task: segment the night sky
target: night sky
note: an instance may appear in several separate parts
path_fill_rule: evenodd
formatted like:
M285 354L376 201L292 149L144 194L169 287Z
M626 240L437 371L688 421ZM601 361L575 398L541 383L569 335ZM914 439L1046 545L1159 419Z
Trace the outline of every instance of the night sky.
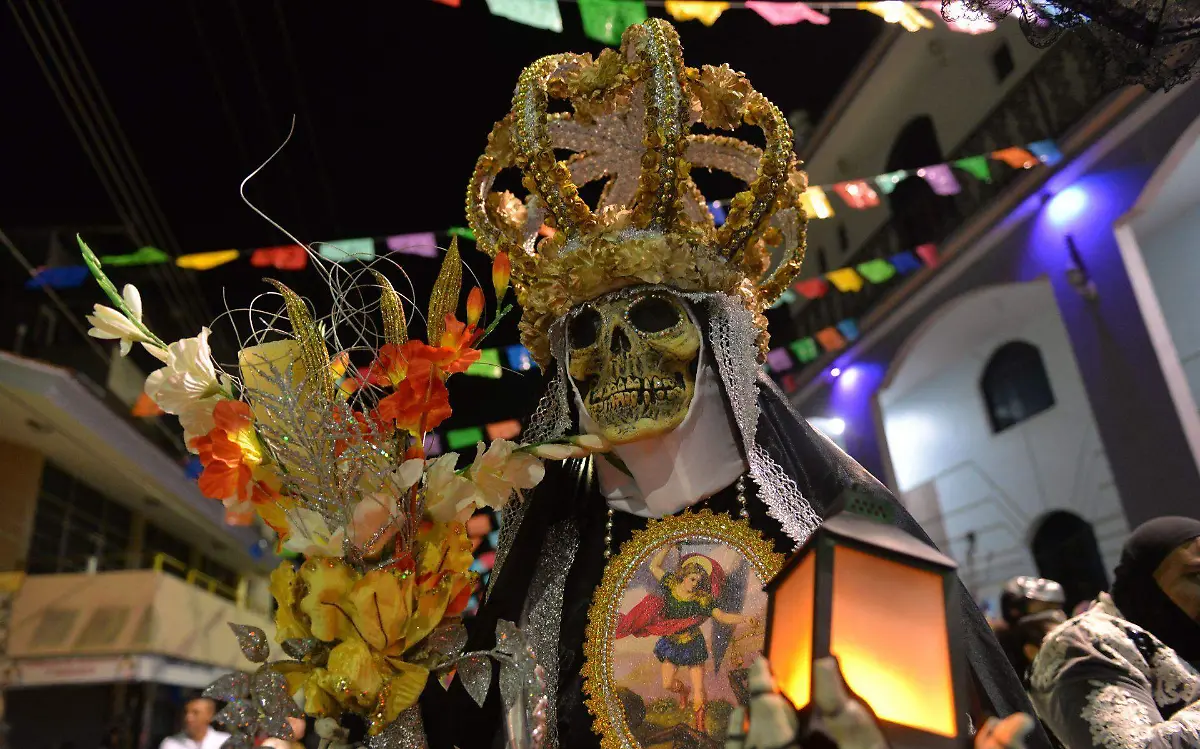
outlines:
M247 189L258 206L305 242L429 231L462 224L465 184L493 123L508 111L518 74L530 61L558 51L599 52L601 45L584 37L576 7L562 2L564 33L553 33L491 16L483 0L464 0L458 10L426 0L339 2L188 0L105 3L13 0L0 14L0 69L6 98L0 126L0 168L4 176L0 224L35 265L76 261L69 255L47 258L49 227L82 232L101 252L130 252L138 246L118 230L123 219L90 162L23 33L61 35L64 46L84 52L162 216L151 233L170 254L282 244L287 239L246 207L237 193L240 181L280 146L295 114L297 131L290 144ZM883 24L868 13L834 11L830 26L771 26L751 11L731 10L709 29L696 21L678 24L688 65L730 63L787 113L805 108L816 122ZM127 269L112 273L116 283L135 282L143 289L149 322L167 337L189 335L227 306L239 307L264 290L260 271L242 260L207 273L171 270L174 286L163 285L163 270ZM493 381L457 377L451 387L457 410L448 427L512 418L527 412L540 387L537 375ZM322 307L316 274L271 272ZM421 298L437 269L435 260L404 258ZM509 320L485 346L516 343L515 325ZM85 308L102 297L92 286L66 296ZM462 249L483 274L487 265L468 242ZM11 273L4 289L19 295L22 279ZM35 43L51 71L57 67L41 40ZM218 325L215 337L232 335Z

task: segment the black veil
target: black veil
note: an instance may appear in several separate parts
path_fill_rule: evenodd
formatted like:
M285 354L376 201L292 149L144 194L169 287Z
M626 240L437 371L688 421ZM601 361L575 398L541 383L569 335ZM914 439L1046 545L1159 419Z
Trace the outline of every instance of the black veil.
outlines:
M584 703L581 670L588 611L605 566L606 503L600 493L591 458L547 464L546 477L529 498L518 532L484 606L470 624L470 650L491 648L497 620L519 621L550 530L568 520L578 532L579 546L565 580L557 657L557 740L561 749L598 749L600 742ZM866 495L893 505L893 523L931 546L932 540L885 486L798 415L768 377L760 373L756 385L759 408L756 441L796 482L802 493L822 520L841 511L850 497ZM985 619L960 581L959 611L950 613L951 625L959 627L967 648L972 680L972 717L977 727L986 717L1022 712L1035 715L1025 691ZM431 748L483 749L503 746L501 726L502 710L494 683L481 714L456 680L448 694L434 683L421 700ZM773 542L778 552L789 553L795 545L755 495L754 482L747 482L749 522ZM612 533L614 551L648 520L625 513L614 513ZM731 486L694 506L736 514L738 507L735 489ZM1049 749L1050 742L1039 723L1027 741L1028 749ZM708 321L698 314L708 342Z

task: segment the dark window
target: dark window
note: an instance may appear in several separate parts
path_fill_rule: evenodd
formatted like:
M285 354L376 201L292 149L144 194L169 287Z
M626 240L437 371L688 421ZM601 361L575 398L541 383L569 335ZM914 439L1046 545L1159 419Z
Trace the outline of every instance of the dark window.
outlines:
M841 252L844 253L848 251L850 243L847 229L844 224L838 224L838 239Z
M817 264L819 273L823 275L828 272L828 264L825 247L820 247L817 251Z
M31 542L32 553L27 564L27 572L37 574L81 571L88 568L89 560L94 559L99 570L125 568L132 514L128 509L108 499L92 488L52 464L47 464L44 469Z
M899 247L909 249L930 242L940 242L959 222L953 196L938 196L926 180L912 173L908 178L901 180L886 197L892 216L891 222ZM939 164L945 161L934 122L929 115L920 115L909 120L899 132L892 145L885 167L886 172L905 170L915 172L923 167Z
M1013 59L1010 47L1005 41L992 55L992 63L997 82L1002 82L1012 73L1015 68L1015 63Z
M1055 403L1048 376L1039 350L1029 343L1014 341L1003 345L994 352L984 368L981 387L991 423L994 432L1000 432L1052 407Z
M1080 602L1092 600L1100 592L1107 589L1108 582L1104 564L1092 526L1080 517L1070 512L1056 511L1045 516L1039 523L1031 541L1031 550L1040 576L1059 582L1063 587L1066 600L1066 609L1069 613Z

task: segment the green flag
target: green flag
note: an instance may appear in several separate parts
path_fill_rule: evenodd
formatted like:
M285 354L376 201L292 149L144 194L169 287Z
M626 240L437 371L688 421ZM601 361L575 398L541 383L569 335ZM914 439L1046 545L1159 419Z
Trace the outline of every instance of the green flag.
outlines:
M644 0L577 0L585 33L588 37L609 45L619 45L624 31L628 26L643 23L648 17Z
M953 162L953 165L972 175L977 179L984 182L991 182L990 168L988 163L987 156L980 155L966 158Z
M469 227L452 227L446 231L449 236L455 237L472 241L476 239L474 232Z
M796 357L800 363L807 363L816 360L820 354L815 340L811 337L805 337L805 338L792 342L788 346Z
M896 269L885 259L876 259L857 265L856 267L859 273L865 278L872 283L878 284L886 281L893 277L896 273Z
M497 379L501 377L503 372L498 349L491 348L481 350L479 359L470 365L466 371L467 375Z
M100 258L100 262L105 265L118 266L134 266L166 263L170 259L168 254L158 248L150 247L143 247L132 253L113 256L104 256Z
M447 444L451 450L455 450L468 447L473 447L478 442L483 441L484 437L483 430L479 427L468 427L454 430L448 430L445 434Z
M557 0L487 0L487 5L492 14L534 27L557 32L561 32L563 28Z

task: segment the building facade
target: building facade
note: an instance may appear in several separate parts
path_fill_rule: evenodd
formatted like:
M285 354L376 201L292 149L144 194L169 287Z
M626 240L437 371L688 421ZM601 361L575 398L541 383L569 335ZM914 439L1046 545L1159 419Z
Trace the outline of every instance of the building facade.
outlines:
M1016 574L1040 574L1063 582L1072 605L1105 588L1129 527L1167 513L1200 516L1197 488L1200 427L1193 392L1200 379L1200 350L1193 290L1200 276L1191 248L1200 219L1197 138L1200 133L1200 86L1181 86L1165 94L1097 89L1093 57L1069 38L1044 52L1024 48L1017 29L1002 24L994 39L958 47L948 64L1000 98L973 97L935 74L913 39L885 48L843 95L837 121L811 143L808 168L814 182L850 178L837 164L858 153L852 172L869 175L909 169L1045 139L1056 140L1062 160L1024 170L997 167L990 183L963 177L959 195L934 196L922 179L905 179L882 206L812 222L807 274L860 263L927 243L937 244L939 263L910 276L794 304L787 312L793 335L808 335L847 316L858 319L859 340L785 375L794 404L806 415L837 421L843 447L891 487L931 534L962 565L963 577L980 601L994 603L1003 581ZM908 98L884 129L843 128L842 122L868 122L881 105L871 92L883 85L904 93L924 82L925 96ZM923 130L926 148L908 148Z

